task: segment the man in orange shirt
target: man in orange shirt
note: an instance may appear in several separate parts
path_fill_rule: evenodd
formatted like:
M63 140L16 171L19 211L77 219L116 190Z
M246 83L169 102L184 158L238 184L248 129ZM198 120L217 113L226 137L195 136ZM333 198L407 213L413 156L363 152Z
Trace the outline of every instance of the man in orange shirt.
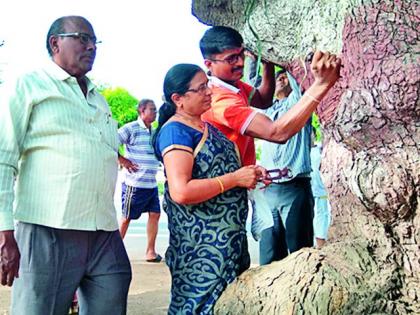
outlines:
M204 62L211 75L210 79L212 92L212 107L204 114L202 118L217 127L232 141L236 143L239 149L243 166L255 164L256 160L254 138L258 138L277 143L284 143L294 135L301 130L321 100L338 79L341 63L341 59L332 54L324 53L319 51L315 52L311 66L311 70L315 78L314 82L305 92L299 102L280 118L274 121L251 107L265 109L271 106L275 87L274 68L273 63L264 63L261 84L257 90L245 83L240 81L243 75L245 51L242 36L234 29L222 26L216 26L207 30L200 41L200 49L204 58Z

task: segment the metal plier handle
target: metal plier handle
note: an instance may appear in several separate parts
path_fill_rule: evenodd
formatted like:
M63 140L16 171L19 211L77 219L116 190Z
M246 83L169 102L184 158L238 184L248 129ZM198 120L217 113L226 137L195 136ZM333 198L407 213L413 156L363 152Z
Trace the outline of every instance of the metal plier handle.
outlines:
M266 179L269 180L276 180L286 178L292 178L292 173L290 169L286 167L282 169L276 168L278 169L273 169L267 170L267 175Z

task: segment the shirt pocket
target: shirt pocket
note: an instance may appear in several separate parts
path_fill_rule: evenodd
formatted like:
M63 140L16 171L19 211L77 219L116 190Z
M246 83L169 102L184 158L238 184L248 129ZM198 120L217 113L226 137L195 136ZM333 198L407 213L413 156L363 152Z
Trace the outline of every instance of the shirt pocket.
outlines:
M102 117L102 141L106 143L109 147L116 152L118 151L119 144L118 131L118 124L116 120L112 118L111 114L107 112L103 112L101 113Z

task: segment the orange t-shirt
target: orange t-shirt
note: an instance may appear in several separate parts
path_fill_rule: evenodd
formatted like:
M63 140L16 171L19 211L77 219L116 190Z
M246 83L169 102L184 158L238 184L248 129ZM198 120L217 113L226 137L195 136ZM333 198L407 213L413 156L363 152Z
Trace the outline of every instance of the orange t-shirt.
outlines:
M243 166L256 164L256 158L255 147L253 138L244 134L249 124L255 116L258 113L250 107L248 103L248 98L254 88L244 82L238 81L235 86L230 85L216 78L212 77L210 86L212 91L212 104L210 109L202 115L202 119L210 123L216 127L226 135L228 139L236 143L240 153L241 161Z

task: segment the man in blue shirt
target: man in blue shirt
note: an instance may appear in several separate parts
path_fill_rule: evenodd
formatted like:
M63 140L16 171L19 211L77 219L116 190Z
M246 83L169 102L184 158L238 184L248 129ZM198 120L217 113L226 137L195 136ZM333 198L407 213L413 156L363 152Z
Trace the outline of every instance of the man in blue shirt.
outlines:
M129 226L131 219L138 219L142 213L148 212L149 216L147 226L147 236L148 240L146 252L146 260L149 262L160 262L162 258L155 250L155 246L158 229L158 223L160 216L160 207L156 177L159 163L155 156L150 142L151 132L151 125L156 118L156 107L153 101L149 99L144 99L139 102L138 109L138 119L123 126L118 131L120 143L125 145L125 157L120 155L118 159L121 166L124 166L124 179L122 185L122 218L120 224L120 232L123 239Z
M314 215L313 224L316 247L320 248L325 245L328 234L328 230L331 220L331 209L330 204L328 198L328 194L326 190L322 180L320 171L321 161L321 155L322 147L321 143L316 143L312 146L311 153L311 164L312 168L311 177L311 185L315 203L314 204Z
M311 135L312 127L310 118L301 130L284 144L280 144L264 141L262 145L261 164L268 169L289 169L289 176L274 182L265 189L265 197L272 210L274 226L262 232L260 243L260 265L267 264L285 257L289 254L304 247L311 247L313 243L313 228L312 223L314 202L310 182L311 165L310 161ZM276 88L275 95L276 99L271 107L265 112L274 122L297 103L302 96L302 92L294 78L283 70L276 74Z

